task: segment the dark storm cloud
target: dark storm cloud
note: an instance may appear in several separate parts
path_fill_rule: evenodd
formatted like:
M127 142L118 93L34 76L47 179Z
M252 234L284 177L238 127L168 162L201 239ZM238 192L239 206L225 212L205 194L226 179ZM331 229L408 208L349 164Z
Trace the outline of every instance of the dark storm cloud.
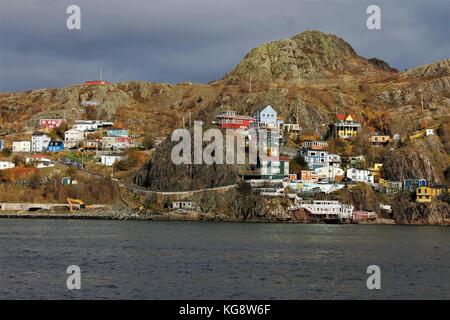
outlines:
M102 67L106 79L113 81L136 80L175 82L187 80L205 82L220 78L238 63L241 58L252 48L262 43L292 36L307 29L315 29L338 35L351 44L361 56L383 58L399 70L449 57L450 47L449 31L450 5L448 0L436 1L363 1L243 0L214 1L210 0L153 0L147 1L129 0L125 1L111 0L0 0L0 90L22 90L52 86L58 87L98 77L98 70ZM366 7L372 3L380 5L382 10L382 30L371 31L366 28ZM74 3L81 7L82 29L73 31L66 29L66 7Z

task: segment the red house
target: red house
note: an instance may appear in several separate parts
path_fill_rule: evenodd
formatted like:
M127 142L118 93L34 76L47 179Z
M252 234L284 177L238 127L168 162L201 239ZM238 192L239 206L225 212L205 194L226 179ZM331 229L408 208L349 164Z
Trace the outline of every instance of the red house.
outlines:
M250 123L257 121L254 117L241 115L237 115L235 111L230 111L228 110L223 112L215 118L218 118L218 121L220 128L225 129L247 129L250 127Z
M58 127L64 123L66 121L63 119L40 119L39 122L39 126L43 129L51 130Z
M83 85L91 86L96 85L107 85L111 84L110 82L103 80L92 80L90 81L86 81Z
M116 137L116 142L119 143L123 143L130 144L132 143L132 139L129 137Z

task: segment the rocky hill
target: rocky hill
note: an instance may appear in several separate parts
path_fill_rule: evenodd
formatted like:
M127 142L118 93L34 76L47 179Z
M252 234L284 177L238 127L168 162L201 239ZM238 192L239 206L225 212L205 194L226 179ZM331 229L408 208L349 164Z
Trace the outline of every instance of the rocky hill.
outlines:
M252 49L232 71L223 78L232 84L241 80L248 81L250 78L255 81L286 81L294 79L314 79L327 78L340 74L357 74L361 75L379 73L383 71L394 72L387 64L377 59L367 60L359 56L349 44L339 37L317 31L307 31L290 38L271 42Z

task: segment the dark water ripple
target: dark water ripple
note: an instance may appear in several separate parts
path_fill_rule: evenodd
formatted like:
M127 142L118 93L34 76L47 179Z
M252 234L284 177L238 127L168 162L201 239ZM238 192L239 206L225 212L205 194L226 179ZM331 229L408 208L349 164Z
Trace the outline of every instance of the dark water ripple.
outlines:
M87 299L328 299L345 299L349 298L370 299L450 299L450 227L371 226L367 225L321 225L253 224L176 222L49 220L0 220L0 298L7 299L27 298L36 299L68 298ZM69 291L66 287L66 267L74 263L82 270L82 289ZM382 273L382 290L368 290L366 286L366 267L373 264L379 265Z

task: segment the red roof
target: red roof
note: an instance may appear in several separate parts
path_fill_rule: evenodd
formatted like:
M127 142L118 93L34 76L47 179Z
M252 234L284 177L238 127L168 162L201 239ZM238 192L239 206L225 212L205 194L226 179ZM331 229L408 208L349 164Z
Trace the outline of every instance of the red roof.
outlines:
M338 120L345 121L348 116L351 116L355 121L356 119L356 118L354 114L350 113L348 114L338 113L336 116L336 117Z
M285 156L260 156L260 159L264 161L289 161L289 157Z
M92 81L87 81L83 84L86 85L104 85L111 84L110 82L102 80L90 80Z
M30 157L32 158L38 159L47 158L47 156L40 154L35 154Z

